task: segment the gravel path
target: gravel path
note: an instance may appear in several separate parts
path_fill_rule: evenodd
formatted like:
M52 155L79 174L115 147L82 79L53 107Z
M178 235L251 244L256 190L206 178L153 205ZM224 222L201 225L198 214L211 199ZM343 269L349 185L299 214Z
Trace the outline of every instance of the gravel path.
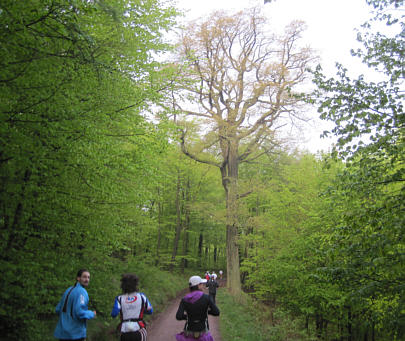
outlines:
M175 341L175 335L183 330L184 325L185 321L177 321L175 317L179 304L181 299L187 291L184 292L184 293L174 300L169 305L164 312L161 313L153 320L148 329L148 341ZM209 315L209 321L210 331L215 341L222 341L219 332L219 318ZM217 302L218 308L220 309L220 303ZM223 290L221 287L217 290Z

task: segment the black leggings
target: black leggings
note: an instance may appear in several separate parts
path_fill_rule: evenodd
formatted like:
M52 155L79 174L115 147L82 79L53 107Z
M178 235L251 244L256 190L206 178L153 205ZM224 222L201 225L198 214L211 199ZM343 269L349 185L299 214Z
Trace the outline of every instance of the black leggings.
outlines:
M146 329L143 328L135 332L121 333L121 337L120 340L123 341L146 341L147 339L147 334Z

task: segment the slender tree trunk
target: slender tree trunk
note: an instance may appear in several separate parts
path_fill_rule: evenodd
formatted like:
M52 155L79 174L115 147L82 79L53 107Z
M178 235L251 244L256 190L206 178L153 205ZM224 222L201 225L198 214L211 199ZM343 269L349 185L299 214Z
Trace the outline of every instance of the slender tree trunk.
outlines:
M172 254L171 263L170 268L173 269L177 253L180 237L182 227L181 222L181 218L180 197L180 192L181 188L180 183L180 172L178 172L177 184L176 193L176 203L175 201L176 209L176 228Z
M203 236L202 232L200 232L199 239L198 248L198 252L199 266L201 269L202 263L202 256L203 240Z
M320 314L316 314L316 335L318 339L320 339L322 334L322 329L321 316Z
M188 177L187 181L185 197L185 210L184 208L185 214L184 232L183 247L183 256L182 263L181 268L182 266L182 271L184 274L184 269L187 268L188 264L187 259L189 239L190 217L190 178Z
M347 329L348 337L348 341L352 341L352 318L351 309L349 306L348 313L348 318Z
M4 255L8 255L9 251L18 244L24 244L23 239L27 238L25 235L20 233L21 229L20 222L21 224L21 218L23 214L25 190L28 183L31 177L31 171L27 169L24 174L22 186L19 200L15 210L12 224L10 228L10 232L4 252ZM23 245L18 245L19 247Z
M375 326L373 322L372 325L372 329L371 334L372 332L371 339L373 341L375 341Z
M184 269L187 268L188 268L188 261L186 257L187 257L188 252L189 240L188 227L187 225L184 232L183 250L183 254L184 258L182 260L182 271L184 274Z
M158 265L159 263L160 256L159 252L161 247L161 228L162 210L162 205L161 201L159 187L158 190L158 224L157 233L156 258L155 265Z

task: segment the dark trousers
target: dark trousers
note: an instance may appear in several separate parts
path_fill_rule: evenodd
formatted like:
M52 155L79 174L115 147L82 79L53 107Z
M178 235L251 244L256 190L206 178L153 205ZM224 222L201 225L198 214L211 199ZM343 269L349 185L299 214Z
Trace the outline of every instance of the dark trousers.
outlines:
M145 341L147 340L146 336L147 337L146 329L142 329L135 332L121 333L121 336L120 341Z
M216 293L209 293L209 295L212 299L214 303L216 303L215 299L216 297Z

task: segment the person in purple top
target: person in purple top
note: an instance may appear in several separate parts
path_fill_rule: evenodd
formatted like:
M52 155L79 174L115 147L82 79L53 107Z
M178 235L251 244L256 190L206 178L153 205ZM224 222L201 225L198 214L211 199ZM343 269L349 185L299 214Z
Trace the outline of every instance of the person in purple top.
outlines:
M183 332L176 334L176 341L214 341L209 329L208 320L208 314L215 316L219 316L220 312L218 308L209 296L203 293L203 289L207 280L197 276L192 276L189 280L189 285L190 293L183 297L180 303L176 316L176 320L186 320Z

